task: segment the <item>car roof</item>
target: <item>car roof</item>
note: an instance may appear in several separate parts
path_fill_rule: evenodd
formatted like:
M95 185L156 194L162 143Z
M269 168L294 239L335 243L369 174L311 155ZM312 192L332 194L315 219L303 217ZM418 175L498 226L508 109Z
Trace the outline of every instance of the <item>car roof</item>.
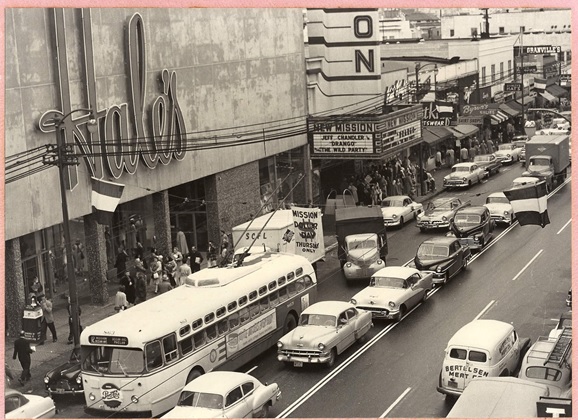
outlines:
M437 198L431 201L430 203L431 203L434 205L438 205L447 204L459 199L456 197L447 197L445 198Z
M422 244L431 243L437 244L448 245L452 243L457 240L455 237L449 236L437 236L427 239L426 241L422 242Z
M255 381L255 378L245 373L229 371L216 371L206 373L196 378L184 387L182 391L191 391L221 394L228 392L233 386L250 381Z
M489 193L488 197L501 197L505 198L505 194L502 192L495 192L490 194Z
M517 177L511 182L524 183L535 183L539 182L539 179L535 177Z
M448 342L448 347L457 346L465 346L470 347L492 349L498 341L504 338L507 334L513 330L513 326L506 322L495 320L479 319L470 322L459 329Z
M454 167L469 167L475 164L472 162L460 162L462 163L458 163L454 165L452 166Z
M420 271L414 268L405 266L388 266L377 271L372 277L384 277L407 278L416 273L420 273Z
M338 315L347 309L353 307L351 303L343 301L321 301L311 305L302 312L304 314L313 314L317 313L331 315Z
M389 200L403 200L409 198L407 195L396 195L392 196L389 196L383 199L382 201Z
M489 154L480 154L475 156L474 159L484 157L484 158L489 157L494 157L496 156L492 153L487 153Z
M465 214L463 213L470 214L478 214L480 215L488 211L486 206L469 206L468 207L464 207L459 209L456 213L456 215L459 214Z

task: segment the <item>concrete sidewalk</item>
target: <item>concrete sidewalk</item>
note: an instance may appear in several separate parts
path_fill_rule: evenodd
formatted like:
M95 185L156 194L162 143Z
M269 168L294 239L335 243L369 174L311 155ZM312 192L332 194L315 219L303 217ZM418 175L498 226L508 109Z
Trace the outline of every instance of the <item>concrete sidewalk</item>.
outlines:
M56 294L52 300L54 308L54 315L58 341L53 344L51 333L47 330L47 338L44 345L40 346L36 345L36 352L32 354L32 362L31 369L32 379L22 387L17 380L13 381L10 386L23 392L29 392L39 395L46 395L43 377L46 372L64 363L68 360L73 349L73 345L67 343L69 333L67 303L64 293ZM88 282L79 276L77 284L79 303L82 310L81 321L81 326L88 326L111 315L115 314L113 297L117 290L117 282L109 283L109 292L111 297L106 305L98 306L90 304L90 291ZM13 344L16 337L6 337L5 348L5 357L6 367L12 370L18 377L22 371L18 360L13 360ZM441 192L443 177L450 172L450 168L441 168L431 173L436 180L436 191L415 198L417 202L426 202ZM334 231L327 228L324 234L324 241L327 253L336 247L336 241ZM148 300L155 297L152 283L148 288ZM67 285L59 285L60 292Z

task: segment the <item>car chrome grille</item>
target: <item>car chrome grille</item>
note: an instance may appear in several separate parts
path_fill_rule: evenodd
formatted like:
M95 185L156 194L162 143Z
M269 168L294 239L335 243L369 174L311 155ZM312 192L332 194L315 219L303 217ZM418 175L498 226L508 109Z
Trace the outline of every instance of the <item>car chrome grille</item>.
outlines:
M321 355L321 351L317 350L307 349L309 350L289 349L284 349L279 352L282 354L289 357L320 357Z
M369 306L356 306L356 308L368 311L369 312L373 312L384 313L385 315L389 314L389 310L385 308L381 307Z

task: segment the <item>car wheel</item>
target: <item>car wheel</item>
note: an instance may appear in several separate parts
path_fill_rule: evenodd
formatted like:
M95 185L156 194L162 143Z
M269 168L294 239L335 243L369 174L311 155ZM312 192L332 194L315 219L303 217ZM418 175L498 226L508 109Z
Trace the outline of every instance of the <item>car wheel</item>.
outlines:
M422 303L425 303L427 301L429 292L431 291L426 289L424 294L421 300Z
M186 384L190 383L190 382L199 377L203 374L202 373L199 369L193 369L188 375L186 380Z
M404 218L402 217L400 217L400 228L403 227L404 223Z
M449 271L446 271L444 275L443 283L445 286L449 280Z
M328 359L327 366L328 368L332 368L335 364L336 360L337 352L335 348L332 348L330 352L329 361Z
M426 233L426 229L424 227L420 227L420 232L424 233L425 231Z
M403 317L404 317L406 312L406 308L405 305L401 305L400 308L399 313L397 318L397 322L401 321Z
M468 263L468 258L465 258L463 261L462 267L462 271L465 271L467 269Z
M365 334L361 335L361 336L357 338L357 342L360 344L362 344L366 342L367 340L367 334Z
M270 408L269 401L262 406L262 407L259 413L259 417L262 418L268 418L269 416L269 406Z
M297 325L297 321L294 315L290 314L288 314L285 321L284 325L283 332L284 335L293 330Z

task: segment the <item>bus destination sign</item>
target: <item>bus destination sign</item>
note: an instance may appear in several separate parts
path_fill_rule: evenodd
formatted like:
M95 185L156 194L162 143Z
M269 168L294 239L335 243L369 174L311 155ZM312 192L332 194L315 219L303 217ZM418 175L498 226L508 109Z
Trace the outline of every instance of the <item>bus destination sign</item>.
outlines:
M128 338L120 336L111 336L89 335L89 343L97 345L109 345L128 346Z

